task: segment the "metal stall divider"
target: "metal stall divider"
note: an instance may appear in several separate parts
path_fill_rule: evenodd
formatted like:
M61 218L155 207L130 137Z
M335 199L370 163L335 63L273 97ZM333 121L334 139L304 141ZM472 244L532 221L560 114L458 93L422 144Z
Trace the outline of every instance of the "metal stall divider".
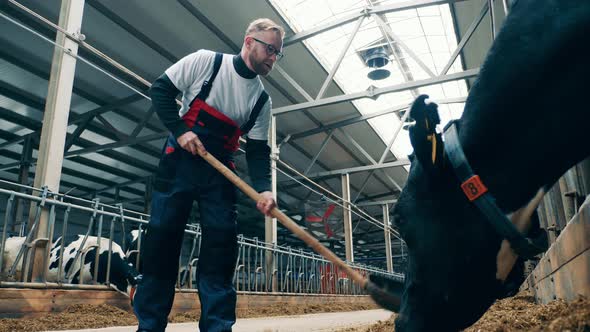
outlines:
M65 268L64 263L67 254L63 245L59 248L55 282L38 282L23 281L13 282L2 281L2 286L43 288L52 287L94 289L106 289L111 281L111 256L101 263L102 271L106 267L107 273L106 286L98 285L96 267L92 276L92 283L81 279L74 286L71 282L78 266L83 263L92 249L105 250L108 242L108 251L112 254L115 247L114 239L119 229L116 223L121 222L121 230L126 229L126 222L138 224L137 248L125 247L125 256L130 260L134 252L138 254L133 258L136 268L140 263L141 241L144 225L149 216L130 210L125 210L121 204L113 205L102 204L97 199L90 201L61 194L50 193L46 190L37 196L21 193L0 188L0 195L6 195L6 210L3 216L2 244L0 251L4 250L7 234L17 197L37 205L36 211L49 204L50 221L48 233L52 238L61 235L64 239L72 225L71 219L75 216L79 218L78 213L83 213L88 219L84 227L86 231L81 240L83 246L88 243L92 230L97 229L97 242L76 253L75 263ZM358 287L351 287L349 279L342 278L337 268L320 255L300 249L263 242L256 238L248 238L238 235L238 254L235 267L234 284L239 291L260 293L277 291L286 293L311 294L364 294ZM193 239L187 243L185 250L190 252L184 266L187 274L177 281L183 290L193 289L193 276L197 268L201 239L200 230L197 225L196 232L194 228L185 230ZM19 262L27 263L22 257L31 245L32 232L28 232L28 240L20 249ZM355 264L353 268L366 275L366 271L389 274L383 270ZM31 227L33 232L38 226L39 213L35 212ZM275 265L266 265L266 256L274 256ZM103 228L105 216L110 216L107 230ZM61 221L61 234L56 234L56 225ZM51 245L47 248L47 257L51 258ZM103 231L108 235L108 241L102 237ZM14 275L16 263L12 263L12 271ZM46 269L44 276L46 281L49 275ZM51 272L52 280L55 275Z

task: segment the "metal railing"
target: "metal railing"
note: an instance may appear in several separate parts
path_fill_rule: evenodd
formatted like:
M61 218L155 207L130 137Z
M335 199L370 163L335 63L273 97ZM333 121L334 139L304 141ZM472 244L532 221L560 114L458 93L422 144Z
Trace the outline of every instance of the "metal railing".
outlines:
M130 229L142 231L149 220L149 215L125 209L120 205L106 205L97 200L86 200L62 194L54 194L45 189L38 189L9 183L25 192L0 188L0 209L4 208L3 218L0 222L2 229L2 241L0 245L0 266L2 270L0 277L0 286L41 288L46 287L108 289L112 255L108 255L106 266L99 266L97 260L103 244L109 254L123 249L127 262L139 267L142 236L138 236L136 246L131 249L128 237ZM234 286L240 292L265 292L354 295L364 294L362 290L334 265L315 253L280 245L266 243L255 238L249 238L238 235L238 257L235 263ZM180 260L177 287L184 291L196 291L196 274L201 238L200 226L189 224L186 229ZM48 240L73 234L82 236L82 244L92 240L85 249L76 253L71 264L65 266L63 245L57 252L58 259L50 269L50 251L53 243ZM89 261L86 256L91 249L96 249L95 264L90 282L80 277L77 284L72 283L72 277L84 262ZM32 281L29 276L34 256L31 251L35 248L44 250L45 272L40 279ZM49 209L48 237L35 239L36 229L42 209ZM387 275L402 280L402 275L366 265L350 264L364 275L369 273ZM8 235L20 236L22 243L18 248L5 248ZM13 225L17 218L15 210L29 211L29 218L19 217L28 221L27 225ZM106 272L107 280L100 285L97 280L99 269ZM31 205L33 209L17 208L18 204ZM9 234L10 227L18 229L18 233Z

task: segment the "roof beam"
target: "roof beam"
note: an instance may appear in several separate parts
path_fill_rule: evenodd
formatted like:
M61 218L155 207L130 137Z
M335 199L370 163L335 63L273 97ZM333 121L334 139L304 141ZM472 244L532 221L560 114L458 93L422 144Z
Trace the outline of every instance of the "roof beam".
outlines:
M356 142L352 136L346 132L342 130L341 129L341 133L360 151L372 164L377 164L377 161L374 159L372 157L358 142ZM397 182L386 173L384 171L383 173L388 180L401 192L401 188ZM361 193L360 191L359 191L354 201L356 202L356 200L360 197ZM362 190L365 186L370 176L369 174L369 176L363 185L361 186Z
M68 188L74 188L83 192L91 191L94 189L82 186L78 183L74 183L62 180L60 182L60 186ZM66 168L62 168L63 174L70 176L77 177L80 175L79 172ZM9 169L11 170L6 170L6 172L14 174L18 174L19 170L17 169ZM29 173L29 178L34 178L35 173L33 171ZM136 194L137 190L132 189L131 192L124 190L130 194ZM4 151L0 153L1 155L6 155L8 151ZM105 196L109 196L112 194L102 195ZM95 182L90 180L88 181ZM143 193L140 194L143 195Z
M397 199L393 199L391 200L386 200L369 202L361 203L356 203L357 206L371 206L389 204L396 204L398 200Z
M410 165L410 161L406 159L402 159L393 162L371 165L363 166L347 168L337 170L322 172L315 173L307 175L308 178L315 178L319 177L339 175L343 174L361 172L379 169L394 167L399 167L407 165Z
M133 167L144 170L148 172L156 171L154 165L149 164L144 161L131 157L126 154L115 151L102 151L101 154L112 159L123 162ZM0 118L9 117L12 119L19 119L16 123L22 125L31 130L37 130L41 125L37 122L33 122L28 118L10 111L11 112L2 112ZM100 147L97 145L87 140L80 138L77 145L83 148ZM13 167L17 167L20 165L20 161L12 164L7 164L0 166L0 170L5 170ZM19 136L6 132L10 137L7 141L12 141ZM73 152L70 156L74 156Z
M483 4L479 14L470 25L464 34L457 46L455 50L451 55L447 63L443 68L440 73L441 75L445 75L453 64L461 52L464 48L466 44L470 39L484 17L488 9L488 3L486 0Z
M107 144L101 145L97 145L86 148L73 151L69 151L63 155L67 158L74 156L80 156L86 154L98 152L115 149L121 147L135 145L163 138L169 135L167 131L166 132L158 133L151 134L140 137L132 137L123 139L119 141Z
M330 131L327 136L326 136L319 149L314 156L304 172L303 173L304 175L308 173L311 169L315 163L317 159L324 149L329 141L332 137L334 133L333 131Z
M312 37L324 32L352 22L362 17L377 14L384 14L393 12L420 8L424 7L457 2L464 0L415 0L389 5L375 6L371 8L365 8L357 13L347 15L328 23L320 25L312 29L300 32L292 36L285 38L284 45L285 47Z
M86 0L86 3L110 20L114 23L118 25L139 40L168 60L173 63L179 60L179 59L159 44L150 38L139 30L134 27L125 20L110 10L98 0Z
M290 140L294 140L317 134L326 131L333 129L340 128L360 122L366 121L370 119L384 115L402 111L408 109L412 104L400 104L387 109L372 113L359 116L344 120L339 121L326 125L297 133L290 135ZM464 103L467 97L459 97L457 98L448 98L434 101L439 105L441 104Z
M15 87L5 82L0 81L0 94L39 111L42 111L44 107L44 103L43 99L17 87ZM116 140L118 137L109 131L89 122L88 129L97 134L105 137L109 139ZM21 118L20 123L27 123L28 128L33 130L36 132L40 132L41 124L35 120L35 124L30 123L30 119L24 120L27 118L15 113L12 117L17 118ZM135 148L139 151L155 157L159 157L161 151L149 145L140 146ZM70 111L70 118L74 120L76 123L81 122L86 119L87 113L80 115ZM94 146L95 144L78 137L78 139L73 144L82 145L86 142ZM127 101L132 99L135 95L124 98ZM137 159L135 163L141 163L143 162ZM87 115L92 117L93 114ZM141 143L144 141L140 141L137 143ZM1 146L4 147L6 143Z
M144 94L150 84L141 76L146 76L145 73L136 74L103 53L99 51L86 42L81 41L70 33L61 29L68 39L72 40L77 43L80 47L78 55L92 63L99 68L115 68L119 73L118 79L134 89L140 90ZM3 7L4 12L20 21L26 26L50 40L55 40L56 32L60 28L52 22L44 18L42 19L32 15L23 8L27 8L15 1L10 1L10 5Z
M325 98L318 100L281 107L273 110L273 115L279 115L295 111L306 110L312 108L331 105L355 100L363 98L376 98L383 94L398 92L411 89L463 79L477 76L479 72L479 68L474 68L462 72L450 74L422 80L413 81L381 88L376 88L372 86L368 89L364 91Z
M90 95L78 87L74 86L74 93L100 106L99 107L79 115L69 117L68 125L86 122L89 118L112 111L117 114L132 121L137 119L123 112L117 110L117 108L139 101L143 99L142 95L135 94L122 98L116 100L110 103L105 103ZM12 98L26 104L34 108L41 110L43 109L44 101L39 97L25 92L27 103L23 102L23 90L14 87L10 85L4 84L0 93L6 96L16 95L20 96L19 99ZM20 68L32 73L42 79L46 80L50 77L48 72L36 68L20 59L0 49L0 58ZM19 137L12 140L1 144L0 148L21 142L25 137ZM40 129L36 131L35 135L40 134ZM150 129L155 129L151 125Z

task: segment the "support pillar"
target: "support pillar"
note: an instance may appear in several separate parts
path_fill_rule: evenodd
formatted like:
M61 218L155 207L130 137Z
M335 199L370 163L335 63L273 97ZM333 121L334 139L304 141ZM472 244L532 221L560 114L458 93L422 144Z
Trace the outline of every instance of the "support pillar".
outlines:
M389 208L388 204L383 204L383 214L384 230L385 244L387 271L389 272L393 272L392 250L391 245L391 239L389 227Z
M39 188L46 185L51 192L59 192L60 179L63 161L68 122L75 72L78 44L68 38L62 33L58 31L56 35L56 44L62 47L56 46L54 50L45 108L34 182L34 187ZM62 0L59 19L59 26L73 34L78 34L80 30L83 16L84 0ZM35 250L34 261L32 269L32 281L41 281L44 268L45 250ZM41 213L36 230L36 238L48 238L48 226L49 209L45 208ZM47 243L43 241L39 241L45 248ZM28 227L33 226L30 221Z
M271 188L275 201L277 201L277 183L276 160L279 156L279 150L277 146L276 133L276 117L272 115L271 120L269 138L269 143L271 150ZM266 266L266 278L267 284L266 289L274 292L278 291L278 280L277 275L275 272L277 265L274 253L268 249L265 254ZM277 219L265 216L265 241L270 249L277 246ZM271 287L267 287L270 283Z
M352 225L352 219L350 200L350 183L349 174L347 173L342 175L342 197L344 201L343 216L344 229L345 245L346 257L346 261L351 263L354 262L354 250L353 246Z

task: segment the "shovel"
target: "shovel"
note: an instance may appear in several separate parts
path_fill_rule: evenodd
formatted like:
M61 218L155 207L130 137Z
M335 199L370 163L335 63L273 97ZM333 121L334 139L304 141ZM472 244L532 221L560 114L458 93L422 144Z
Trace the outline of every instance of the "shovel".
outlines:
M372 298L377 304L384 308L395 312L399 311L400 301L398 294L400 285L392 280L391 281L381 276L370 276L370 279L364 277L357 271L353 269L311 235L303 229L284 213L275 207L271 210L270 214L281 222L282 225L288 229L316 252L343 270L353 281L361 286ZM261 199L260 194L256 191L222 163L217 160L212 154L208 153L203 154L199 153L199 155L243 192L252 199L257 202Z

